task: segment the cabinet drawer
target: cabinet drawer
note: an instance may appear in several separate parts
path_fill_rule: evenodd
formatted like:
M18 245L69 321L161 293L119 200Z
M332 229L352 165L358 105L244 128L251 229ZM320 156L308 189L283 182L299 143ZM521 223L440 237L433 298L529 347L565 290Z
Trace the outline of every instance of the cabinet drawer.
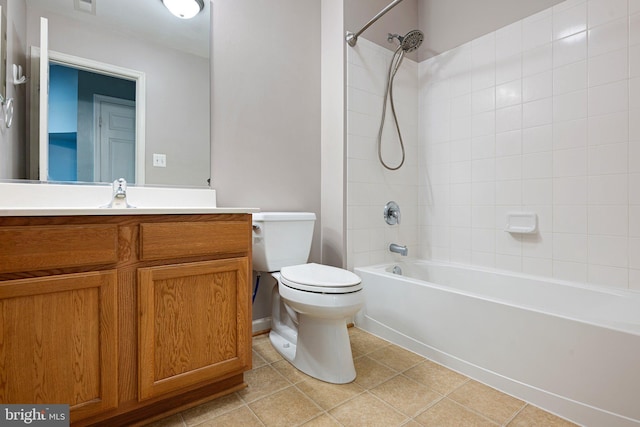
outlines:
M0 227L0 273L30 271L91 265L101 265L115 263L118 259L118 248L117 244L118 230L117 225L89 225L26 226L22 227Z
M152 260L196 256L202 256L226 253L247 253L250 249L250 222L244 221L207 221L200 222L144 223L140 225L140 254L141 260Z

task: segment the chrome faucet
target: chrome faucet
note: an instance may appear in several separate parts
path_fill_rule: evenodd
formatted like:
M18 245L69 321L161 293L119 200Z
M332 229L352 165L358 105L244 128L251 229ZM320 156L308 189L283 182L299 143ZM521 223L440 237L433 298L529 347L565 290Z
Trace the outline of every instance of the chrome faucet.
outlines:
M118 180L114 181L113 186L114 192L113 197L117 199L126 199L126 188L127 184L125 179L123 178L119 178Z
M408 254L408 249L406 245L403 245L403 246L394 243L390 244L389 249L392 252L397 253L403 256L407 256Z
M113 194L112 201L107 205L102 207L109 208L136 208L128 204L126 197L127 181L123 178L119 178L113 182Z
M387 224L392 225L400 224L401 215L399 206L395 201L390 201L384 206L383 216Z

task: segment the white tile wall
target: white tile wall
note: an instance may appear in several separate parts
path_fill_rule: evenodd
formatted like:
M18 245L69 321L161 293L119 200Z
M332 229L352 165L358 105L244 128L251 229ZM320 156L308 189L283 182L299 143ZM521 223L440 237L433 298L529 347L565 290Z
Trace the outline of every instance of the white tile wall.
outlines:
M389 243L395 243L408 246L410 254L415 256L418 251L418 152L417 148L418 132L418 68L416 62L405 59L395 78L393 95L406 151L406 162L399 171L388 171L379 164L377 150L377 138L386 83L386 74L392 55L390 51L360 38L356 47L348 49L347 100L347 267L352 268L391 260L399 256L388 251ZM448 108L440 115L433 115L432 123L443 121L456 123L456 131L462 135L471 133L471 97L457 97L448 82L436 88L447 98ZM464 164L470 160L470 145L455 145L440 153L433 149L433 155L441 156L448 172L452 170L456 177L470 181L470 169L466 174ZM391 111L388 104L383 138L383 155L387 164L396 165L401 160L400 151L391 116ZM383 206L392 199L401 206L401 225L388 226L383 219ZM449 128L432 128L433 138L449 141ZM453 149L456 163L449 164L451 150Z
M419 197L420 251L423 256L613 286L640 290L640 90L640 3L636 0L569 0L419 64L420 145L419 194L437 193L439 197ZM501 230L507 210L533 210L539 214L540 231L534 236L513 236ZM471 79L472 84L454 98L447 90L453 80ZM450 69L448 63L463 53L473 58L464 69ZM454 116L465 113L464 129Z
M396 100L407 143L407 165L399 172L387 172L378 165L375 142L383 96L385 71L392 53L361 39L355 49L348 48L348 267L375 263L395 258L386 249L391 242L409 245L412 256L487 266L640 291L640 0L567 0L557 5L418 64L406 60L396 82ZM539 217L539 233L515 237L503 231L506 212L512 210L536 211ZM382 206L390 199L400 202L404 220L398 228L382 223ZM397 155L392 144L387 149L390 159Z

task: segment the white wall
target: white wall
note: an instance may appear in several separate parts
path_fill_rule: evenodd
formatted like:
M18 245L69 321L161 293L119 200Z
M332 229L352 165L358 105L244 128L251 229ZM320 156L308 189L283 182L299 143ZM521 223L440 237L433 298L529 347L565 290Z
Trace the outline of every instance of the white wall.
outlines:
M421 48L409 57L415 60L423 60L448 50L563 1L561 0L445 0L404 0L388 12L361 35L364 38L390 50L394 50L398 42L388 43L387 38L388 33L406 34L409 30L420 29L425 35L425 39ZM379 12L392 2L392 0L344 0L345 31L356 32Z
M371 42L393 51L397 46L397 42L395 39L391 44L387 39L389 33L403 35L410 31L418 28L418 0L403 0L380 18L359 36ZM347 31L354 33L358 31L375 16L394 0L344 0L344 21L345 29L343 33ZM415 60L417 57L417 52L408 56Z
M432 58L420 64L420 185L420 252L423 257L492 267L622 288L640 289L640 130L637 125L640 112L640 2L623 0L569 0ZM535 211L539 217L540 232L534 235L513 236L503 231L507 210Z
M345 135L345 90L339 90L345 88L345 42L334 35L343 33L344 0L321 0L321 7L321 80L321 218L321 263L328 265L343 267L346 259L345 248L346 237L345 226L346 222L345 203L346 182Z
M12 126L7 129L4 118L0 119L0 179L26 178L26 144L25 137L26 115L26 94L25 85L16 86L12 84L12 64L19 64L26 68L26 41L24 37L26 30L26 7L23 1L17 0L1 0L2 11L7 17L7 28L2 31L6 31L7 43L7 67L6 71L7 81L6 92L1 95L14 99L14 113Z
M214 2L212 129L212 177L220 206L255 206L265 211L311 211L318 215L310 259L319 263L321 256L321 198L320 63L320 3L316 0L237 0ZM272 277L263 275L254 310L254 318L262 318L270 314L270 290L273 285Z
M214 3L214 48L212 136L213 185L217 190L219 205L230 206L253 206L264 210L303 211L320 212L320 4L315 1L284 0L272 1L242 0L231 2L222 1ZM314 245L314 255L319 256L319 240Z
M419 50L420 61L446 51L545 9L563 1L561 0L479 0L419 0L419 26L426 36L423 48Z

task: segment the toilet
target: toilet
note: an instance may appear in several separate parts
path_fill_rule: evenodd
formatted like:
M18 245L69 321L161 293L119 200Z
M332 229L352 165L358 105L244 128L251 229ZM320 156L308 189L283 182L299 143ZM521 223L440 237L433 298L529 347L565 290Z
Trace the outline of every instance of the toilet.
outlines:
M311 246L315 217L315 213L281 212L253 213L253 269L258 272L268 272L278 281L272 292L272 308L270 340L275 349L288 361L299 370L322 381L339 384L348 383L355 379L356 375L346 323L362 306L364 301L361 280L357 275L344 269L313 263L307 263Z

